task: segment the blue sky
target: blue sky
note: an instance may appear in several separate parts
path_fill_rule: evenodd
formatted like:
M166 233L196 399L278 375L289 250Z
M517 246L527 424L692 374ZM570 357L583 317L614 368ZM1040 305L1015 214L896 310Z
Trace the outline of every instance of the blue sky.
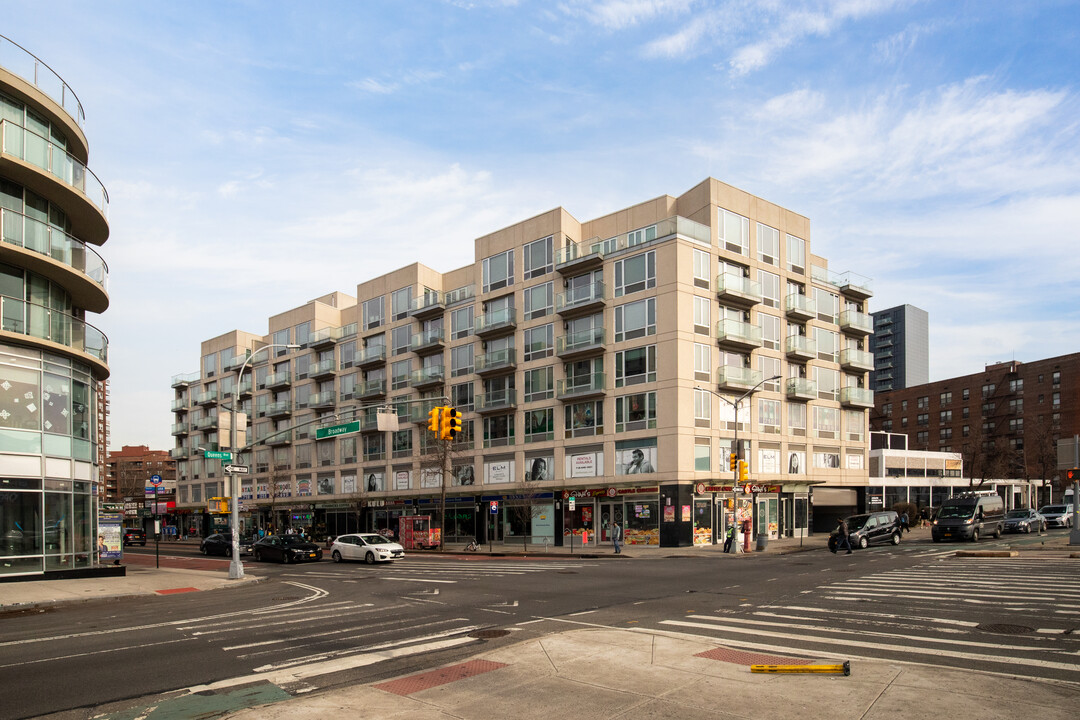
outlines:
M1080 224L1080 5L1077 1L763 0L548 0L380 0L320 2L0 0L0 32L48 62L78 94L86 110L91 168L109 188L112 235L102 252L111 269L111 308L92 321L110 336L112 410L110 448L132 443L171 448L170 377L197 370L199 341L236 328L265 334L268 317L337 289L352 295L358 282L417 260L444 272L473 261L473 238L560 205L585 220L665 193L678 195L710 175L811 218L811 251L827 258L833 271L851 270L872 279L871 311L909 302L930 312L931 380L975 372L1005 358L1028 361L1077 351L1080 333L1078 235Z

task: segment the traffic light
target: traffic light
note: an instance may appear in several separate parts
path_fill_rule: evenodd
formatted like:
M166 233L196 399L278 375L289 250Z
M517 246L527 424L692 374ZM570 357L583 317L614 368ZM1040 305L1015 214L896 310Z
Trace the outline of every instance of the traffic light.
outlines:
M429 422L428 426L429 430L437 433L441 433L441 422L442 412L444 408L440 407L434 407L429 412Z
M731 452L729 458L729 466L730 470L734 471L738 469L738 457L736 452Z
M461 412L455 408L447 407L444 411L442 418L441 425L440 439L451 441L462 431L461 416Z
M739 483L744 483L748 482L748 463L744 460L740 460L738 463Z
M1072 483L1080 481L1080 469L1076 468L1066 470L1066 478L1067 482Z

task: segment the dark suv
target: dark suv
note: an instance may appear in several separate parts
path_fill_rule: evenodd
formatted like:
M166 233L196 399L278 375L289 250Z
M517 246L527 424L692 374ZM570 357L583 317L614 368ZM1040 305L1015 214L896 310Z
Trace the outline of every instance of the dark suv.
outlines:
M123 545L131 545L138 544L142 546L146 546L146 537L145 530L141 528L127 528L124 530Z
M901 530L898 515L895 511L882 511L872 513L849 516L846 520L851 546L864 549L873 544L888 544L897 545L901 542ZM834 552L838 542L838 536L835 530L829 540L829 546Z

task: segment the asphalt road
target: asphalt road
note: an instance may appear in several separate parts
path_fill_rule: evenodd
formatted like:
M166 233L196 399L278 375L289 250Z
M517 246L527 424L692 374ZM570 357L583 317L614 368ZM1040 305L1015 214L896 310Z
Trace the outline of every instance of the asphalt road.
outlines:
M290 695L353 682L371 682L467 658L484 643L507 643L579 626L639 627L709 637L729 647L787 653L808 658L839 654L1057 679L1080 684L1080 581L1075 560L1025 556L1017 559L953 558L956 547L909 542L842 555L823 551L744 558L691 557L602 559L413 555L391 565L246 563L250 572L270 577L266 583L218 591L68 606L43 614L7 617L0 622L0 673L5 691L0 717L30 717L54 713L63 718L120 717L157 695L214 684L237 685L263 678ZM229 560L195 558L191 561L225 567Z

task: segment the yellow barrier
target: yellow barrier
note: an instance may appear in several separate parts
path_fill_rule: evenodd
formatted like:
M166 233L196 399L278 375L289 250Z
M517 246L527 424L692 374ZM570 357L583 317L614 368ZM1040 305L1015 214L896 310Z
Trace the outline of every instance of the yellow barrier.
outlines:
M846 661L842 664L795 665L751 665L751 673L801 673L824 674L842 674L846 676L850 676L850 662Z

